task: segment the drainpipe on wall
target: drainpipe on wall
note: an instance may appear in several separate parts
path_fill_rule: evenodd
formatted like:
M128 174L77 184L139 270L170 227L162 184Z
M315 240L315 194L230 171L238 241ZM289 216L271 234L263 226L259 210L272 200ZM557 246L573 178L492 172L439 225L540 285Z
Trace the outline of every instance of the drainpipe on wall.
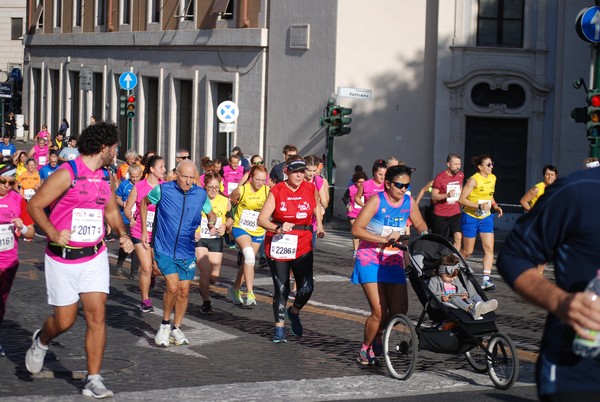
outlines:
M112 21L113 21L112 17L113 13L113 0L108 0L108 4L107 7L108 11L107 20L107 26L108 32L112 32L114 31L114 27Z
M250 26L250 22L248 18L248 0L241 0L241 13L242 17L241 20L242 24L241 28L247 28Z

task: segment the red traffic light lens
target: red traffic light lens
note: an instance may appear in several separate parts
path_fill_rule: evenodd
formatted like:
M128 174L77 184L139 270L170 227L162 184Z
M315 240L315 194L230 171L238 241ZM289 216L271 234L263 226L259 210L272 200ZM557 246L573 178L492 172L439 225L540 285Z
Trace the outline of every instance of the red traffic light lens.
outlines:
M595 95L590 98L590 104L594 107L600 107L600 95Z
M331 113L334 116L336 116L340 114L340 112L341 114L340 109L333 109Z
M130 103L134 103L136 99L135 96L131 95L133 96L129 96L127 99L127 102Z

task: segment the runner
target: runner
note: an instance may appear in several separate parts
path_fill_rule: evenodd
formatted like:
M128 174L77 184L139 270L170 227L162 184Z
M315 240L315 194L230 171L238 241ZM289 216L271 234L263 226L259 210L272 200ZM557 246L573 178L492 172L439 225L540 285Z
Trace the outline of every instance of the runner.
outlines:
M219 174L215 172L207 172L204 176L205 183L203 187L206 191L216 218L215 224L212 230L208 230L208 219L205 213L202 214L202 219L201 226L196 232L196 247L195 251L196 259L196 265L200 271L199 291L203 301L200 311L204 314L213 314L210 297L210 284L214 284L219 277L223 255L223 239L227 226L231 224L231 201L220 193L221 178Z
M287 342L284 325L285 315L290 319L292 334L299 337L303 336L303 328L299 316L300 311L309 300L314 289L313 272L312 221L314 216L317 221L317 237L322 238L325 234L317 204L317 193L315 187L305 180L306 163L298 154L288 157L285 169L286 179L273 187L258 218L259 225L267 230L265 242L265 249L274 284L273 309L275 325L273 343ZM298 288L292 307L285 309L290 291L290 270L293 272Z
M463 237L461 253L466 260L473 252L477 233L479 233L484 253L483 260L483 273L481 286L482 290L493 290L497 287L490 279L494 258L494 217L492 212L498 212L498 217L502 217L503 213L502 209L496 202L494 198L496 177L492 172L494 164L489 156L483 155L471 158L478 171L468 179L461 193L458 201L463 207L461 222Z
M389 246L390 242L398 240L399 236L407 234L407 224L409 217L419 233L427 233L427 227L414 200L407 193L413 170L405 165L396 165L387 169L385 176L385 191L369 199L357 217L352 228L352 235L360 239L353 273L350 279L351 283L361 285L371 308L371 315L366 319L363 342L356 360L362 365L377 365L375 355L380 353L382 349L381 335L388 319L399 313L406 314L408 307L408 299L403 254L398 248Z
M379 159L374 162L372 169L373 178L365 181L362 185L357 186L358 188L357 192L354 198L355 203L362 208L369 198L375 194L385 190L385 185L384 181L387 168L387 163L383 159Z
M41 178L37 166L36 162L33 158L29 158L25 163L27 170L19 175L17 179L20 189L21 194L25 200L29 201L35 194L39 190L41 183Z
M108 173L104 167L110 163L115 155L120 135L115 124L100 122L95 125L86 127L81 134L79 145L81 156L72 162L63 164L29 202L28 210L36 224L46 233L48 241L45 258L45 272L49 305L54 306L54 313L45 320L43 327L34 332L31 346L27 352L25 362L27 370L34 375L42 370L48 346L52 340L72 327L78 314L78 303L81 298L86 325L85 346L87 357L87 380L82 391L84 395L99 398L112 397L113 393L104 386L100 373L106 342L105 308L109 286L110 275L107 249L102 240L104 235L104 221L108 222L119 235L120 245L129 253L134 248L127 234L117 206ZM45 212L46 207L51 209L49 216Z
M232 234L243 255L243 262L240 266L234 283L227 291L234 304L249 307L256 304L256 299L253 292L254 274L254 268L256 260L256 255L264 238L265 230L257 224L257 219L269 192L269 187L265 185L267 178L267 171L264 165L255 165L250 169L250 181L242 186L235 189L230 197L234 211ZM243 279L246 284L246 300L243 299L240 289Z
M26 210L27 204L23 198L16 191L12 191L15 184L16 167L11 163L2 162L0 165L0 324L1 326L6 311L7 301L15 276L19 266L18 253L18 236L30 239L34 238L34 230L33 221ZM5 355L4 350L0 344L0 357Z
M124 208L125 215L130 221L132 239L141 270L139 277L139 284L141 300L139 309L143 312L153 312L154 308L149 297L154 264L152 249L142 243L142 224L148 232L148 242L152 240L155 211L155 205L148 205L147 218L144 220L140 219L141 203L150 191L162 182L166 172L164 159L158 155L154 155L149 158L142 176L147 177L143 180L139 181L131 191ZM135 280L135 275L130 275L130 279Z
M130 230L130 222L126 215L125 216L124 208L130 194L136 183L140 181L142 176L142 166L135 164L129 166L128 172L129 180L123 180L116 191L116 201L120 211L123 220L126 226L127 230ZM119 248L119 252L117 262L115 267L114 274L119 276L123 275L122 266L128 255L122 248Z
M354 173L351 180L351 184L348 188L345 195L344 194L343 200L346 204L347 210L347 217L350 224L351 229L355 222L355 220L362 208L363 207L356 203L354 199L357 192L359 186L367 180L367 174L361 170ZM355 237L352 238L353 248L353 258L356 258L356 255L359 243L359 239Z
M188 305L190 281L194 278L195 268L195 231L201 224L202 211L207 215L209 232L215 228L216 218L205 190L195 184L198 172L195 164L190 160L182 160L176 168L177 178L173 181L162 183L153 188L141 202L141 222L148 222L148 208L150 204L156 205L156 225L153 232L154 258L167 283L163 298L163 319L155 337L155 343L160 346L168 347L171 342L178 346L190 344L181 327ZM142 244L148 251L150 248L148 226L142 225ZM171 327L171 314L175 311L173 324Z
M240 182L244 174L244 167L240 163L240 155L231 155L229 159L229 165L223 166L223 176L222 176L224 187L224 195L230 196L235 189L240 185Z

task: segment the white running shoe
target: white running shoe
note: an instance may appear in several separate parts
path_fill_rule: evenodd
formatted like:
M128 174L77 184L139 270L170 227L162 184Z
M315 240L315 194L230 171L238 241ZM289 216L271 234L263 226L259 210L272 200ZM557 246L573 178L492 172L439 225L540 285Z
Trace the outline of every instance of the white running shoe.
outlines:
M87 379L82 393L85 396L90 396L96 399L110 398L114 396L113 392L107 389L103 383L103 378L98 375Z
M155 343L160 346L168 347L169 346L170 334L171 330L170 329L170 324L161 324L157 333L155 337Z
M177 346L185 345L189 345L189 341L188 340L181 329L173 327L171 330L169 341Z
M482 316L488 313L496 310L498 306L498 302L496 299L492 299L482 303L483 305L481 308L481 314Z
M232 287L234 286L230 286L228 289L228 293L229 297L233 302L234 304L239 305L243 304L243 301L240 289L236 290Z
M38 341L38 336L42 329L37 329L34 333L32 337L32 343L26 354L25 363L27 369L30 373L35 374L41 372L43 368L45 356L48 350L48 346L44 348Z
M253 305L257 306L257 302L255 297L253 293L249 292L250 293L246 293L246 299L244 302L244 306L249 307L250 307Z

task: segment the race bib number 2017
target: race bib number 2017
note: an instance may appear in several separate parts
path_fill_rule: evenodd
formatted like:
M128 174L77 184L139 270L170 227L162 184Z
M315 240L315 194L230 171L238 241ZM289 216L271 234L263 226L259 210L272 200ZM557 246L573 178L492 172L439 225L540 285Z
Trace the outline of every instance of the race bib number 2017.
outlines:
M100 240L103 234L103 213L101 209L76 208L72 212L72 220L71 229L72 231L70 240L75 242L96 243Z

